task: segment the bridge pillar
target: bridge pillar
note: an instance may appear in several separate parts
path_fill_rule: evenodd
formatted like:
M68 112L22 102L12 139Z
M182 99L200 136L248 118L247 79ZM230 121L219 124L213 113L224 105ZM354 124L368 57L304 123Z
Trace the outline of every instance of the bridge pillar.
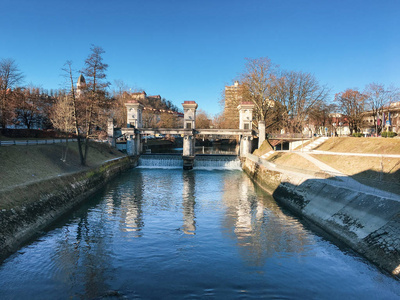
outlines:
M195 150L195 140L194 135L190 134L192 135L184 135L183 142L183 156L194 156Z
M266 131L265 125L265 121L258 121L259 138L258 143L258 148L260 148L265 139Z
M253 137L251 136L243 136L240 138L239 153L240 157L245 156L250 153L251 153L252 147L252 143Z
M193 134L185 134L183 140L183 152L182 156L183 160L183 168L186 169L192 169L194 165L195 151L195 138Z
M112 118L108 118L107 127L108 143L113 147L115 147L114 128L114 120Z
M130 155L139 155L142 151L142 147L141 143L140 134L136 134L134 133L127 136L127 154Z

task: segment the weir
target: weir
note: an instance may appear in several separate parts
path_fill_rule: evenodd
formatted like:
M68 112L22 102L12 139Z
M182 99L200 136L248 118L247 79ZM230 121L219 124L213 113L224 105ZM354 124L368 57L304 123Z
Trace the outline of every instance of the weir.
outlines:
M194 162L193 169L220 169L237 170L241 170L241 162L239 158L235 155L229 155L197 154ZM138 168L181 168L185 165L180 154L144 154L139 157Z
M127 109L127 128L121 128L119 133L126 137L126 150L129 155L141 155L143 151L142 136L159 134L170 135L179 135L183 137L183 149L181 157L183 169L189 170L193 168L196 164L195 144L196 136L203 136L207 135L218 136L237 136L239 141L239 156L243 157L250 153L252 149L253 132L252 128L254 103L244 102L238 106L239 116L239 129L196 129L196 112L198 105L195 101L185 101L182 105L184 109L183 128L143 128L142 123L142 117L143 105L136 101L129 101L125 104ZM109 120L108 125L108 140L111 145L115 145L115 131L113 125L113 120Z

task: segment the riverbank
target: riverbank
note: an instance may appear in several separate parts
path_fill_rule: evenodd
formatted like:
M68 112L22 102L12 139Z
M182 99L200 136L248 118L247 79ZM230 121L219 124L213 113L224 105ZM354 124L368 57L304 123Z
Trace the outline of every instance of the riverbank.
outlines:
M6 150L0 149L2 156L1 176L10 182L8 176L14 178L12 186L5 186L2 179L2 189L0 189L0 260L16 250L22 244L36 235L38 231L46 227L58 218L72 209L98 190L107 182L119 173L135 165L136 159L122 154L102 144L91 144L88 160L88 166L82 167L76 164L76 154L72 144L68 163L60 162L60 145L26 146L12 146ZM35 179L27 180L22 174L30 174L35 171ZM12 167L8 166L21 154L26 154Z
M380 192L368 187L361 189L355 189L340 177L327 178L326 173L319 170L303 170L287 166L280 168L270 162L261 160L258 156L249 155L243 162L243 170L256 182L263 188L273 195L277 202L285 206L298 215L308 219L344 242L356 251L383 269L400 279L400 197L394 194L386 196L380 196Z
M80 161L77 142L68 142L68 149L65 157L66 143L42 145L15 145L0 147L0 191L7 189L12 189L17 186L49 179L62 175L80 172L100 165L107 161L125 156L124 154L104 143L90 142L86 166L81 166ZM5 204L0 202L0 209Z

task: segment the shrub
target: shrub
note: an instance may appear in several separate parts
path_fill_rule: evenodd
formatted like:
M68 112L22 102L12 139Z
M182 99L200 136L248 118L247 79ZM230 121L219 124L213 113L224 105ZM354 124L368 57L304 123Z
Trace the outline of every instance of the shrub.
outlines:
M397 133L391 131L385 132L387 131L383 131L381 134L382 137L387 137L392 138L398 135L397 134Z
M363 137L363 133L357 132L355 133L353 133L352 136L355 137Z

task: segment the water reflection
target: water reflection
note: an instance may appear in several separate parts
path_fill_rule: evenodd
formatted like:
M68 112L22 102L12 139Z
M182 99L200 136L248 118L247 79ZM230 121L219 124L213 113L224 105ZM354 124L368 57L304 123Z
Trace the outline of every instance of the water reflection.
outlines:
M73 224L69 224L60 229L56 239L55 252L49 256L52 265L53 281L62 282L66 285L74 287L74 297L92 298L98 296L99 292L107 290L107 280L111 279L108 271L111 267L111 255L109 247L111 240L110 228L106 224L105 220L107 217L105 213L98 213L101 211L97 210L90 210L80 216Z
M195 203L196 205L195 196L195 172L182 172L183 186L182 199L183 223L183 233L191 235L195 235L196 228L195 215Z
M112 211L112 215L119 221L119 229L124 232L131 232L133 237L142 237L142 229L144 225L142 204L144 183L142 174L138 173L134 180L134 184L127 184L113 190L113 193L110 193L110 197L107 197L107 202L109 211Z
M255 188L249 178L245 177L242 181L236 182L226 181L222 198L227 208L227 213L224 219L225 230L231 238L235 238L240 249L240 253L249 264L259 266L263 265L268 258L276 256L288 256L297 255L308 249L314 242L312 238L306 234L301 225L293 218L283 213L272 198L260 191L256 193ZM228 229L233 227L233 231Z
M111 295L129 298L162 299L199 298L210 296L217 298L325 298L331 295L335 298L366 298L378 295L382 298L394 299L399 297L398 284L369 266L360 259L344 254L331 244L306 230L296 219L283 213L273 199L256 189L249 178L239 171L195 171L148 169L135 169L118 178L90 201L51 229L47 234L24 248L0 265L0 299L56 299L60 298L103 299Z

